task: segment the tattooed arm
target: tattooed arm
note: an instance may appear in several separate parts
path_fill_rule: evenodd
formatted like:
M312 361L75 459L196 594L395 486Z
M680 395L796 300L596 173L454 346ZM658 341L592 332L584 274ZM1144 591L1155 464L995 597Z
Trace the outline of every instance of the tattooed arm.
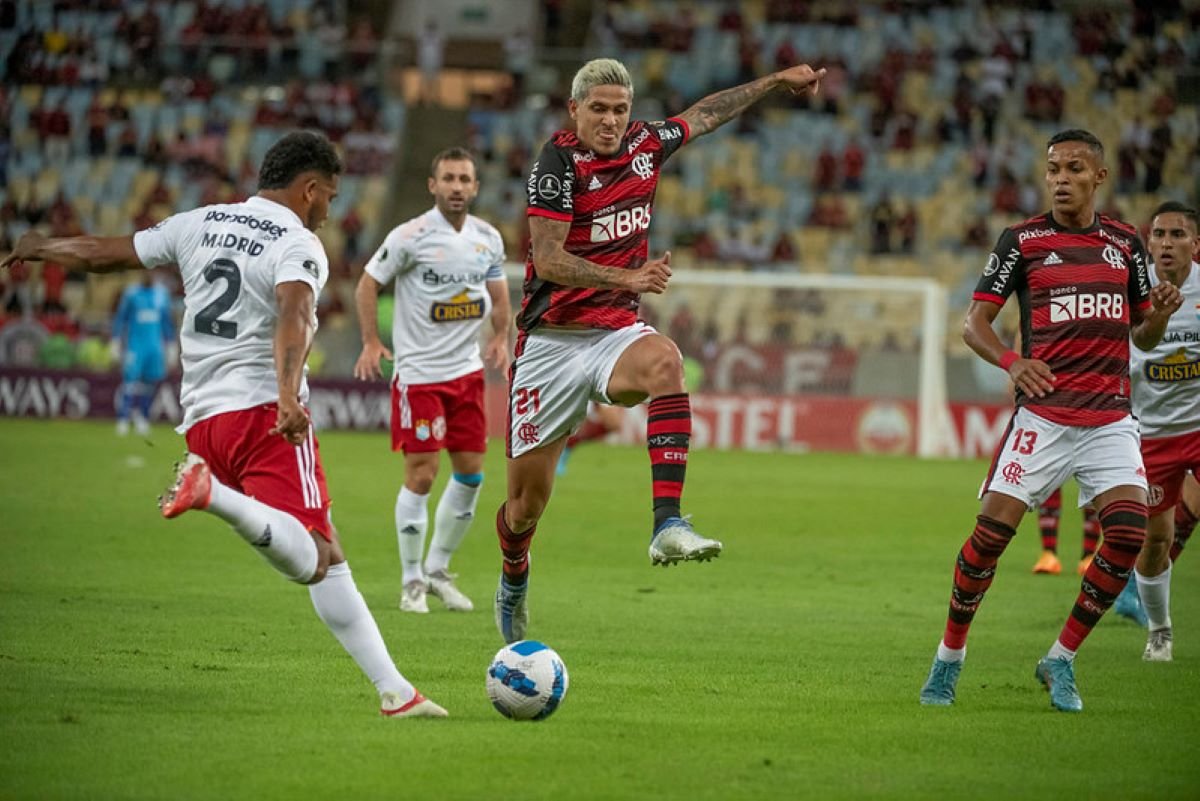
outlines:
M529 221L535 270L542 279L566 286L622 290L640 293L660 293L664 291L671 273L669 266L669 251L660 259L649 260L639 268L631 270L601 265L566 252L564 245L571 226L570 222L554 220L541 216L530 216Z
M691 139L709 133L743 112L756 102L780 86L787 86L795 94L806 92L815 95L819 87L820 78L825 75L826 69L814 70L807 65L798 65L733 88L717 92L702 99L677 117L687 122Z

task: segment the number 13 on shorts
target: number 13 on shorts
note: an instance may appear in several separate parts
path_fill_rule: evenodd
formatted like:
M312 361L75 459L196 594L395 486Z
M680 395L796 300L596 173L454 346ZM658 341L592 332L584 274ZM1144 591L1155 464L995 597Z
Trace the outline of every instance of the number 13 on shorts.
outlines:
M1017 428L1012 434L1011 439L1013 444L1011 450L1024 455L1032 454L1038 435L1037 431L1021 428Z

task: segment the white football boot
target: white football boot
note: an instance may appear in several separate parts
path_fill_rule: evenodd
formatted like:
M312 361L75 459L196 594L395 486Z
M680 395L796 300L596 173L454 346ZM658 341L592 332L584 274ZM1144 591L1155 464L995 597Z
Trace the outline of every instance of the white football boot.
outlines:
M664 521L655 532L649 546L649 554L652 564L668 566L680 561L707 561L720 555L723 546L720 541L706 538L696 534L687 517L671 517Z
M1173 660L1172 627L1167 627L1150 631L1143 655L1143 661L1162 662L1169 662Z
M399 606L400 611L424 614L429 612L426 597L427 585L424 579L416 579L405 584L402 590Z
M473 603L467 596L458 589L454 582L457 574L452 574L443 568L426 574L429 593L441 600L449 611L473 611Z
M381 694L381 714L386 717L400 718L411 717L448 717L448 711L424 696L417 690L415 695L409 702L401 703L399 694L391 692L385 692Z

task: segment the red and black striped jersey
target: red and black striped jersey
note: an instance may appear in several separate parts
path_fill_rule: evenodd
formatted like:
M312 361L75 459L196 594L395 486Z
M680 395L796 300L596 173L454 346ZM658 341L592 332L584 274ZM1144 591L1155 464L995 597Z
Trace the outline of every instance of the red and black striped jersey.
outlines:
M632 121L621 141L620 149L612 156L602 156L582 146L575 132L560 130L546 143L532 168L527 185L529 214L572 223L563 247L568 253L601 265L633 270L643 265L648 257L648 231L657 183L664 161L689 139L689 128L683 120L672 118L662 122ZM522 306L516 326L524 332L543 324L615 329L637 322L639 296L634 292L565 286L542 279L535 270L532 247L527 256Z
M1120 420L1131 412L1129 382L1131 307L1143 311L1150 307L1148 265L1145 250L1134 227L1100 214L1089 229L1070 229L1057 224L1049 212L1005 229L991 254L972 298L1002 305L1014 291L1019 301L1022 357L1043 360L1055 375L1055 389L1044 398L1030 397L1017 389L1016 403L1047 419L1067 426L1099 426Z

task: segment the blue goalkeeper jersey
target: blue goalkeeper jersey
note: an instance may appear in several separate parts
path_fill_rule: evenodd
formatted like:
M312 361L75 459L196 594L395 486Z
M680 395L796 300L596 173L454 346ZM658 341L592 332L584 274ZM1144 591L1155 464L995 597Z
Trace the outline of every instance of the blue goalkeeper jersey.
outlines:
M122 295L112 326L113 339L123 340L127 350L142 353L161 353L167 343L172 342L175 337L170 300L167 290L157 283L148 287L140 283L127 286Z

